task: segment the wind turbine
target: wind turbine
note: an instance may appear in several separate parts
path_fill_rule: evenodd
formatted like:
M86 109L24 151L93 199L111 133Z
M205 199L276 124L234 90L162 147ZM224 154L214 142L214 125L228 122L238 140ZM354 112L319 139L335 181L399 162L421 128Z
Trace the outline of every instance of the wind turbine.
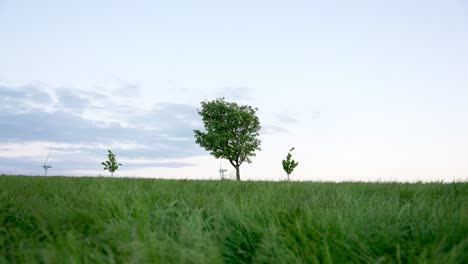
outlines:
M224 173L227 172L227 169L222 169L222 158L220 161L220 167L219 171L221 180L224 180Z
M51 150L49 150L49 152L42 166L40 167L43 167L44 171L44 176L47 176L47 172L49 168L52 168L52 166L49 162L49 164L47 163L49 159L51 152Z

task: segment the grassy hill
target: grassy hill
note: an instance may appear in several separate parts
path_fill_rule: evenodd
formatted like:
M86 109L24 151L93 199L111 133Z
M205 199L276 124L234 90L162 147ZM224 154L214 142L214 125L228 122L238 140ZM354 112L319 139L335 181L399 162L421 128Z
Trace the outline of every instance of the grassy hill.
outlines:
M317 183L198 181L130 179L1 176L0 181L0 263L15 262L108 263L313 263L466 263L468 259L468 183L446 184L346 183Z

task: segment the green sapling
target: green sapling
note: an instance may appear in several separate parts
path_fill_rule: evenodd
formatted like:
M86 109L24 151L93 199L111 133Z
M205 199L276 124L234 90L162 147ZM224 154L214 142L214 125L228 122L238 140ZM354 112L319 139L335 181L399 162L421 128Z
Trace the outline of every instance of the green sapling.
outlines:
M122 164L118 163L116 159L116 157L109 149L108 152L108 160L105 161L101 163L104 167L104 170L108 170L111 174L111 178L112 177L114 172L118 169L119 166L122 166Z
M295 149L293 146L289 152L285 160L282 161L282 164L283 168L287 175L287 179L288 181L290 180L289 177L290 175L297 166L298 164L298 162L297 162L292 159L292 155L291 152Z

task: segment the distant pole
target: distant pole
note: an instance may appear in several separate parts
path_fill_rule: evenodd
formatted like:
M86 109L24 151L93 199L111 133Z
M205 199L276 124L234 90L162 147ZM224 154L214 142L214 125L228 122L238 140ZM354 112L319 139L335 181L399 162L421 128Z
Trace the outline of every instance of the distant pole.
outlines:
M221 180L224 180L224 174L227 170L226 169L222 169L222 158L220 161L220 167L219 171Z
M42 166L44 169L44 176L47 176L48 169L53 167L52 166L51 164L47 164L48 161L50 157L51 151L50 149L49 152L45 160L43 165Z

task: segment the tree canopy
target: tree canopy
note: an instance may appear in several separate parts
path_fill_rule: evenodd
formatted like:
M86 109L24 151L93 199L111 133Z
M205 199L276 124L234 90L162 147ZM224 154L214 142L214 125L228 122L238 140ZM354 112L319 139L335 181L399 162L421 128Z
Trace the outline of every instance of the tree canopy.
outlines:
M259 109L246 105L238 105L237 103L225 101L223 97L212 101L205 101L201 102L201 107L198 111L202 118L205 130L204 132L198 130L194 130L196 143L205 148L212 155L216 158L222 158L227 159L236 170L236 179L240 181L240 166L243 162L252 163L251 158L255 156L255 151L260 149L261 140L259 138L260 123L256 113Z

